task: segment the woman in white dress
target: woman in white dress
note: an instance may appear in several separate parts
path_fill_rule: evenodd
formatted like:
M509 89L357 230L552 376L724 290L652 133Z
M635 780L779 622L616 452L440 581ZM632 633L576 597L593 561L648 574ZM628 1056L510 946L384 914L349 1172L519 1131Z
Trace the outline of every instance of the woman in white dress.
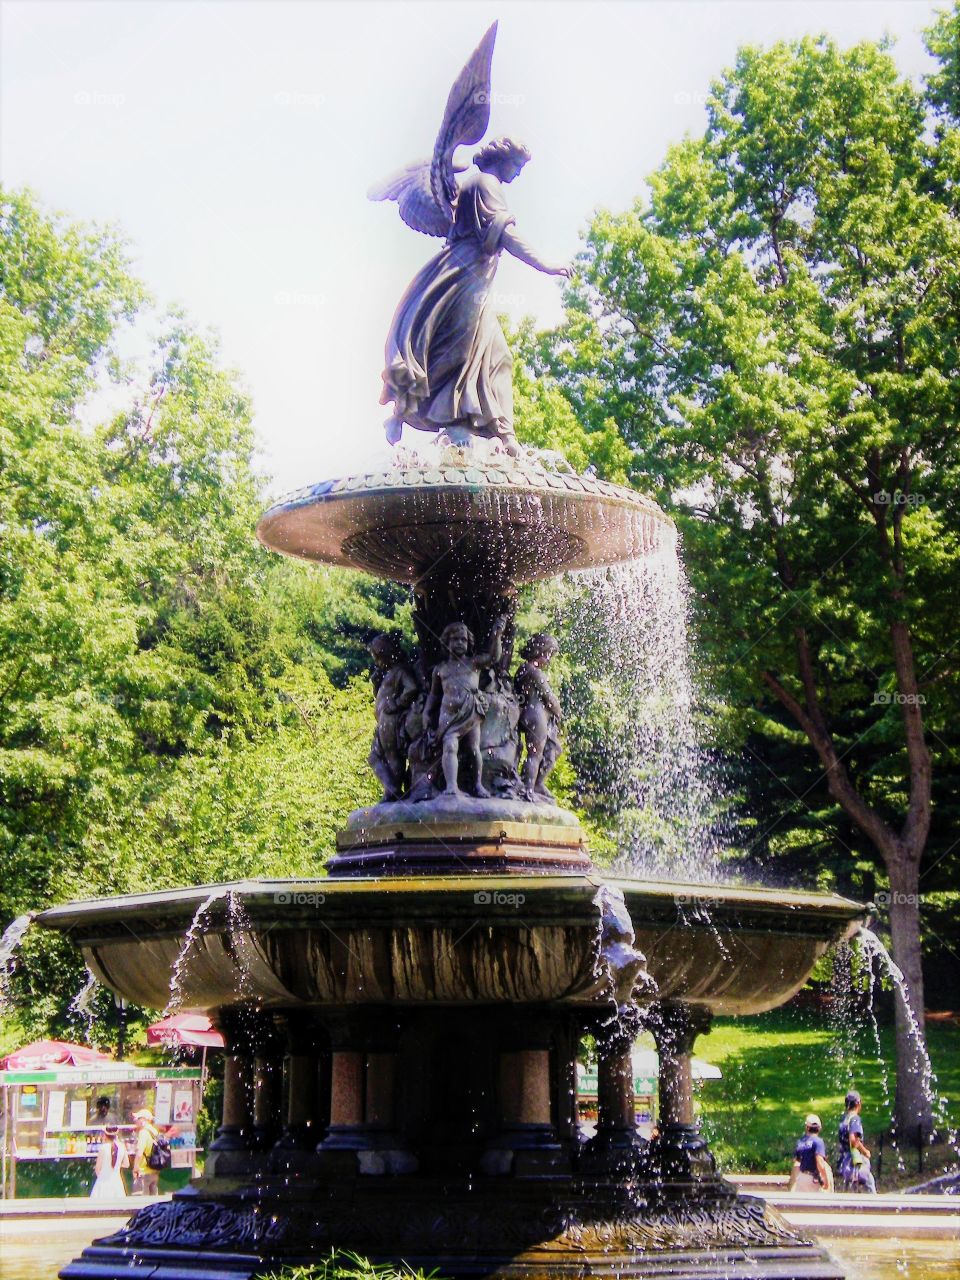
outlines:
M129 1167L130 1161L125 1145L119 1135L119 1131L117 1125L107 1125L104 1129L105 1140L100 1144L95 1167L96 1179L90 1194L92 1198L113 1199L126 1198L127 1192L122 1173L123 1169Z

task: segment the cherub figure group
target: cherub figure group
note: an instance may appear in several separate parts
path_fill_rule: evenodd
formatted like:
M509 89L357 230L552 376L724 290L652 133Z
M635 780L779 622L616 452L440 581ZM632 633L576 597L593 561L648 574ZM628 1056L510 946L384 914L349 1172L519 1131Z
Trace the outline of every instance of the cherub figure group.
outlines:
M397 633L377 635L369 647L375 664L372 678L376 691L376 730L369 760L384 789L384 801L426 798L437 794L441 778L444 797L462 796L461 771L469 778L469 793L480 799L491 798L483 777L483 728L490 698L481 686L484 675L500 668L507 618L500 618L493 626L487 650L476 653L473 633L463 621L450 623L439 638L447 656L434 667L426 690L415 666L407 659ZM517 726L525 746L525 757L518 773L520 742L511 771L516 781L515 793L532 802L556 803L546 784L562 748L557 730L561 717L560 704L547 679L547 670L559 647L553 636L538 632L522 648L523 661L514 676L512 693L519 707ZM509 677L503 676L500 683L509 685Z

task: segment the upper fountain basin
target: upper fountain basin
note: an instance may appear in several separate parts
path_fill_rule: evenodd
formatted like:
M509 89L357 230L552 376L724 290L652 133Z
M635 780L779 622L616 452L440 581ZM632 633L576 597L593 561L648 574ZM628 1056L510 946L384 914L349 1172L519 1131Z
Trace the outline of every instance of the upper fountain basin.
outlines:
M396 581L415 582L452 558L482 580L521 583L548 577L565 570L604 566L648 554L663 536L673 537L673 524L654 502L635 491L575 472L559 454L529 450L519 459L492 450L486 440L467 446L430 443L416 451L399 449L355 475L318 483L286 497L265 512L256 529L261 542L271 549L295 557L364 570Z
M599 966L600 914L596 899L602 885L621 892L660 998L683 1000L723 1014L756 1013L783 1003L802 985L827 946L853 933L866 908L841 897L774 890L646 882L589 875L367 879L253 880L224 885L199 922L180 972L179 999L184 1007L211 1010L252 1002L267 1008L522 1003L595 1005L605 999L608 984ZM210 886L71 903L49 909L38 918L41 925L71 934L97 978L126 999L158 1009L170 1000L169 983L197 909L212 895Z

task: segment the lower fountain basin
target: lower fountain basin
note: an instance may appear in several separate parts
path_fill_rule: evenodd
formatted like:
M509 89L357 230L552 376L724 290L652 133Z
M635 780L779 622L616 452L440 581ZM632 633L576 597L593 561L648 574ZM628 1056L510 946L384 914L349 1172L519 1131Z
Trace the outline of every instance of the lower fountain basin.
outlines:
M842 897L775 890L648 882L591 875L447 877L434 878L261 880L72 903L50 909L38 918L43 926L71 934L97 978L130 1001L160 1009L170 1000L170 978L194 924L177 994L184 1007L213 1010L257 1000L262 1008L431 1005L463 1006L526 1003L572 1007L594 1005L604 999L604 979L597 972L599 926L598 893L603 886L622 893L636 936L661 999L677 999L722 1014L753 1014L780 1005L799 989L826 948L855 931L865 908Z

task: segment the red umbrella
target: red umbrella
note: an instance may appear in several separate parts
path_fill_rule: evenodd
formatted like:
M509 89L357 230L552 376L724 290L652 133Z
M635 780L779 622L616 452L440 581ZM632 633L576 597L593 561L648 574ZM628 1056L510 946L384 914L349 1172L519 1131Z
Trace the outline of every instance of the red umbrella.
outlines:
M42 1040L27 1045L9 1054L0 1061L0 1068L11 1070L40 1070L56 1066L87 1066L113 1062L111 1056L91 1048L57 1040Z
M209 1018L202 1014L183 1013L168 1017L148 1027L146 1035L148 1046L194 1046L206 1048L224 1048L224 1037L213 1028Z
M161 1045L169 1047L186 1046L202 1047L201 1070L201 1096L204 1090L206 1079L206 1057L208 1048L224 1048L224 1037L213 1027L207 1015L192 1013L184 1013L170 1016L147 1028L147 1044L154 1046Z

